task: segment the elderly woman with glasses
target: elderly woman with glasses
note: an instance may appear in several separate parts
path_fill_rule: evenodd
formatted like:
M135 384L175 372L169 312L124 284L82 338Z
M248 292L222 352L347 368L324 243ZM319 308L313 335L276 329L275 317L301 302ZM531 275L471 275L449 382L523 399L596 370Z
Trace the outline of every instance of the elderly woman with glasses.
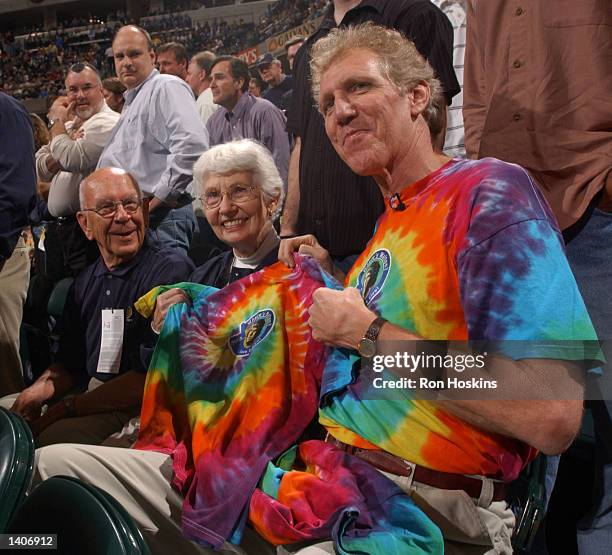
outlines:
M276 262L280 240L273 226L273 221L280 213L284 193L282 180L271 155L265 147L250 139L243 139L215 146L201 155L194 167L194 179L197 196L202 204L207 221L219 239L232 248L212 258L194 271L189 281L221 288L230 283ZM172 289L158 296L153 321L153 330L160 330L169 307L174 304L187 301L186 295L178 289Z

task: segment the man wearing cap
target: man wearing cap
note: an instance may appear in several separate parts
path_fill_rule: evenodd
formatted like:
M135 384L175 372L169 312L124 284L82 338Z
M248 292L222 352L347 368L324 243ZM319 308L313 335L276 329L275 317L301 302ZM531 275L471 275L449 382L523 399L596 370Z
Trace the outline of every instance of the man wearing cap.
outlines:
M262 80L268 85L268 89L262 94L263 98L271 102L282 110L281 102L283 96L293 88L293 78L284 74L280 60L274 58L272 54L268 52L260 57L257 62L257 69L259 70Z

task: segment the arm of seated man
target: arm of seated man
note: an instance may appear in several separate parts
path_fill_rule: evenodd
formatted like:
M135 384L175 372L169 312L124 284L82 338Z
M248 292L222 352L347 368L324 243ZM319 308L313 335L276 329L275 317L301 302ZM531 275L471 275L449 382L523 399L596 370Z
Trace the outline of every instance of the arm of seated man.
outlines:
M73 400L73 413L68 404L63 398L54 404L41 416L30 424L35 437L51 425L60 420L66 418L84 416L105 412L118 411L140 406L142 398L146 374L134 371L129 371L103 384L92 390L76 396Z
M75 375L70 372L61 364L54 364L45 370L41 376L30 386L21 392L17 398L11 410L29 421L34 421L40 417L42 406L46 403L60 398L73 388L78 383Z
M548 455L560 453L565 450L579 429L582 413L582 402L579 398L554 400L446 400L440 402L444 409L471 424L486 430L520 440ZM358 290L352 287L341 291L322 288L314 292L309 321L314 338L329 345L355 349L368 328L377 315L366 307ZM544 388L547 383L568 383L568 390L582 387L568 382L574 381L580 385L580 379L576 376L582 371L578 364L560 360L541 359L536 362L543 371L536 372L531 381L523 381L530 387ZM407 330L387 322L382 328L378 338L381 342L403 340L413 341L424 339ZM513 371L520 371L524 361L508 360L504 363L513 367ZM530 390L521 392L524 399L529 397ZM507 366L504 371L509 371Z
M146 373L133 370L120 375L115 378L104 383L92 390L84 393L76 397L74 401L75 416L83 416L116 410L125 410L140 406L142 401L144 386L146 378Z

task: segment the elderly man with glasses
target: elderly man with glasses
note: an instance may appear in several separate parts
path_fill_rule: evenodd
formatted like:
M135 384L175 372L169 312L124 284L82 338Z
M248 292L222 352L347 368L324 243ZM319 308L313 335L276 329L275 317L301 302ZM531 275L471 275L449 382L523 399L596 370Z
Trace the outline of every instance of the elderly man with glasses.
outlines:
M25 417L30 423L40 445L69 442L99 444L118 431L139 413L149 354L156 340L147 320L140 317L131 306L137 299L155 286L183 281L193 269L191 261L178 250L157 245L146 237L146 215L143 210L142 194L134 178L124 171L116 168L104 168L93 173L81 183L79 196L81 209L77 214L78 222L88 239L97 243L101 257L77 276L68 293L63 315L63 330L57 362L49 367L36 382L17 396L4 397L0 403ZM120 432L114 440L122 441Z

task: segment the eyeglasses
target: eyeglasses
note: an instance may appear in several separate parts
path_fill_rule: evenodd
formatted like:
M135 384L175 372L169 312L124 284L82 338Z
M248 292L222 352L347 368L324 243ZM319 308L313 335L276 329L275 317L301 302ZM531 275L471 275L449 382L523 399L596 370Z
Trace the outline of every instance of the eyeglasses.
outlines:
M226 191L222 191L218 189L209 189L205 191L203 195L199 197L200 200L207 209L213 209L217 207L221 204L224 195L227 195L229 201L236 204L240 204L257 198L259 188L253 185L233 184Z
M81 212L92 211L104 218L110 218L114 217L117 211L117 208L120 204L128 215L135 214L142 204L142 199L124 199L126 200L105 203L97 209L82 209Z

